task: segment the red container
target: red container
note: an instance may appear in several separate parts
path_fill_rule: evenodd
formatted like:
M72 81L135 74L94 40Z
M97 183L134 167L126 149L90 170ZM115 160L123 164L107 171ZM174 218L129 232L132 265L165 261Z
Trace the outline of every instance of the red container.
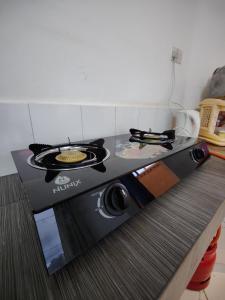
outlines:
M215 245L208 250L207 250L198 267L191 280L191 281L187 287L189 289L199 290L200 286L202 290L204 288L209 284L209 280L216 260L216 254L217 244L213 244Z
M220 226L216 234L208 248L199 265L190 282L187 287L188 289L193 290L197 290L197 291L201 290L205 288L209 285L211 273L213 269L216 260L216 256L217 242L219 238L221 231L221 226Z
M204 289L208 286L210 281L210 276L206 281L200 282L194 282L192 281L188 284L187 289L196 291L200 291Z
M209 247L214 246L212 245L217 244L217 242L220 236L221 232L221 226L220 226L217 231L216 234L213 239L212 242L211 242Z

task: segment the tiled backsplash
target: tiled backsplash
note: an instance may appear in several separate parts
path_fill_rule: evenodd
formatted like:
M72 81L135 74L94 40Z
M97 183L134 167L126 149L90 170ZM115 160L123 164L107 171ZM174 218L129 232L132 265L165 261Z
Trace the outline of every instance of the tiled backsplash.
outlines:
M136 127L145 130L151 128L155 131L161 131L172 127L172 115L169 109L165 108L122 106L84 106L68 104L67 105L55 104L24 104L0 103L0 134L1 138L0 151L0 176L16 173L16 169L11 156L10 151L20 149L27 148L29 144L34 142L43 143L57 143L66 142L69 136L71 141L75 141L119 134L128 132L129 128Z
M47 144L61 143L65 142L67 137L70 137L71 140L83 140L82 127L81 110L80 106L70 105L71 106L65 105L37 104L29 104L30 113L33 130L34 136L34 141L38 143L49 143Z

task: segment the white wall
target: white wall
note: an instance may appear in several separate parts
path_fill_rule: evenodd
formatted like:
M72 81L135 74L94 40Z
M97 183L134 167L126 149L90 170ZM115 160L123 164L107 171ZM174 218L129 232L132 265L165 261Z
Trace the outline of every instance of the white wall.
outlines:
M216 68L225 65L225 0L200 0L198 6L196 23L194 29L194 33L187 78L187 83L185 91L185 106L192 108L197 106L201 100L202 92L213 72Z
M87 103L92 104L100 103L109 104L166 104L169 92L171 65L170 59L172 46L180 47L184 53L183 65L177 66L177 87L175 95L175 100L182 100L184 93L185 79L187 63L191 43L193 22L197 0L88 0L84 1L80 0L41 0L37 1L19 0L0 0L0 101L59 102Z
M34 141L55 143L63 141L68 135L73 140L97 137L127 132L130 127L139 127L143 129L163 130L171 126L171 114L167 106L170 85L171 65L170 59L172 45L183 49L183 63L176 66L176 88L173 100L182 102L185 94L185 106L194 107L208 78L216 67L224 64L225 54L225 0L85 0L41 0L37 1L19 0L0 0L0 103L0 131L0 175L8 174L16 171L10 155L11 150L25 148ZM46 102L50 104L39 104Z

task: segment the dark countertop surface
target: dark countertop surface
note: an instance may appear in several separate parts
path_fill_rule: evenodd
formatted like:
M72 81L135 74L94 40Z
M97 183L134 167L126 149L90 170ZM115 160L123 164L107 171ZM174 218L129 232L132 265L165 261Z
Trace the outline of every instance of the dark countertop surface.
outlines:
M203 165L164 196L152 202L139 214L108 236L85 255L75 260L53 276L48 276L44 266L42 255L27 197L17 174L0 178L0 299L80 299L159 299L163 293L166 300L165 291L178 275L178 270L201 237L223 206L225 201L225 161L212 157ZM215 227L213 231L209 239L215 234ZM222 221L222 213L218 221Z

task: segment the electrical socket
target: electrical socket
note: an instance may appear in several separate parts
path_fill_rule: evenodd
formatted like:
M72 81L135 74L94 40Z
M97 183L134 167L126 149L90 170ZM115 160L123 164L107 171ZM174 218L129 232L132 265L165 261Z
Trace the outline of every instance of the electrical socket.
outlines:
M172 52L171 61L173 61L174 63L181 64L182 62L182 50L180 48L174 47L172 48Z

